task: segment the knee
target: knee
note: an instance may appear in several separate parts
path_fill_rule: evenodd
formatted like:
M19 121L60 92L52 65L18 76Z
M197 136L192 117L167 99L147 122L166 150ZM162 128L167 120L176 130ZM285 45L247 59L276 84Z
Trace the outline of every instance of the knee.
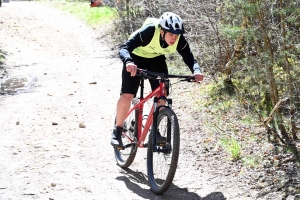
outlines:
M132 94L123 94L120 96L120 100L124 101L125 102L131 102L132 98L133 100L134 95Z

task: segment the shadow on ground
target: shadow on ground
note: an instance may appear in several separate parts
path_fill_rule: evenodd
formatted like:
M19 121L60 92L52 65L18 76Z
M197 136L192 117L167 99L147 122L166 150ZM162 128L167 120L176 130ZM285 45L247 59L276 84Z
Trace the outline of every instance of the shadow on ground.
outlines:
M4 64L4 60L7 54L7 53L0 49L0 70L2 68Z
M4 64L5 56L6 58L7 53L0 49L0 82L2 78L3 79L7 73L6 68Z
M187 200L185 199L194 200L227 200L221 192L214 192L210 194L205 197L201 197L197 194L193 192L188 192L188 188L181 188L173 184L172 184L167 192L162 195L157 195L152 192L149 188L148 180L146 175L141 172L136 172L129 169L124 170L120 172L125 175L124 176L120 176L115 179L122 181L126 184L127 188L144 199L154 199L161 200L159 199L170 200ZM141 187L140 184L143 184L148 187Z

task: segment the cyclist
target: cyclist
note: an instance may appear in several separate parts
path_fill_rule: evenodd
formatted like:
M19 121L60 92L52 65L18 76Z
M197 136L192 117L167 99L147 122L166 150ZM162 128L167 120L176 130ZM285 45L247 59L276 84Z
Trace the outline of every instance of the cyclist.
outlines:
M203 80L204 78L200 68L191 51L188 43L183 35L185 32L182 20L178 15L171 12L165 12L159 19L151 18L146 19L142 27L131 34L130 38L120 47L119 52L120 57L123 63L121 93L116 108L116 121L113 130L111 140L111 145L116 148L123 146L121 139L122 129L124 121L129 110L130 109L131 101L136 94L137 93L141 77L135 76L137 72L137 67L151 71L163 73L168 73L165 55L173 53L177 51L182 57L184 62L189 68L195 77L197 83ZM158 80L150 80L151 89L154 90L160 85Z

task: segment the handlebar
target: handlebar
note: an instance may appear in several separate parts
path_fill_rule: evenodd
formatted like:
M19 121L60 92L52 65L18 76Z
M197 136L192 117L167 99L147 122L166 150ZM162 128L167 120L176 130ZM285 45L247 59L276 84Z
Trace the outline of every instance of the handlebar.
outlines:
M138 68L137 71L137 76L140 76L145 79L150 79L165 80L171 78L177 78L181 79L180 81L194 82L195 81L195 77L193 76L181 75L171 74L156 72L150 71L143 69Z

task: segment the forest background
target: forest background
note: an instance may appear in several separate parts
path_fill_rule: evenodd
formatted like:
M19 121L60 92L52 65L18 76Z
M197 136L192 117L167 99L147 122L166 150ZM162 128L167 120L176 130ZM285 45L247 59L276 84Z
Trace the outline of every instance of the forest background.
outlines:
M188 40L193 52L209 82L205 87L201 87L195 94L190 94L193 105L192 109L214 116L204 123L205 130L210 132L213 139L208 141L221 146L230 156L231 161L240 162L244 165L255 169L264 168L270 176L265 185L274 190L283 190L290 194L300 194L299 181L295 176L299 178L300 160L299 154L300 146L299 140L300 124L300 78L300 0L165 0L151 0L147 1L133 0L116 1L112 3L117 9L118 19L115 23L114 38L118 38L121 43L127 39L132 32L141 27L147 17L159 17L162 13L169 11L177 14L183 19L186 32L185 36ZM167 57L172 72L185 73L184 63L178 54ZM204 100L196 98L200 95L208 97ZM265 146L259 146L255 144L265 144ZM286 172L283 176L281 170Z

